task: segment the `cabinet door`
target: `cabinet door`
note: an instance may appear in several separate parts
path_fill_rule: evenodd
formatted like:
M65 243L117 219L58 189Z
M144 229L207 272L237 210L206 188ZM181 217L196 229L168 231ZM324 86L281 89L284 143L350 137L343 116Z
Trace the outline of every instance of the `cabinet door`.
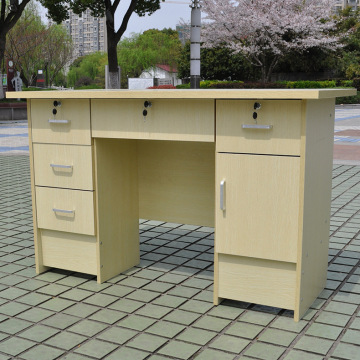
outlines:
M299 184L300 158L296 157L251 155L245 154L221 154L217 154L216 171L216 240L215 251L220 253L281 261L296 262L297 258L297 248L299 225Z

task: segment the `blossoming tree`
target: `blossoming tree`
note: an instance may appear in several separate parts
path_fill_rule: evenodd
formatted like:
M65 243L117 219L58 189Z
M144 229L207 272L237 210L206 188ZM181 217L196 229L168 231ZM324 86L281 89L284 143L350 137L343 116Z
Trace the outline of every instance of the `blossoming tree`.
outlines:
M303 52L312 47L334 50L340 46L338 38L330 34L335 27L331 11L333 1L329 0L202 0L202 9L206 14L203 35L204 46L209 47L220 46L227 46L236 53L241 52L250 63L261 68L262 82L268 82L279 59L286 54L292 51Z

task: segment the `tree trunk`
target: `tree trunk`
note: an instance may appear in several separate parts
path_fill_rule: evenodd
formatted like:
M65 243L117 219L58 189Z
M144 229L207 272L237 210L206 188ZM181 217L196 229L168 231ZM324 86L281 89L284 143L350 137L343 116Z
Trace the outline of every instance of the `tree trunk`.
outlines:
M1 34L0 37L0 99L3 99L5 96L2 79L2 68L5 58L4 60L6 41L6 33L5 35Z
M107 29L108 41L108 55L109 73L109 77L108 82L110 90L111 89L120 89L120 81L118 73L118 67L117 46L117 42L114 35L113 31L110 30L112 29Z

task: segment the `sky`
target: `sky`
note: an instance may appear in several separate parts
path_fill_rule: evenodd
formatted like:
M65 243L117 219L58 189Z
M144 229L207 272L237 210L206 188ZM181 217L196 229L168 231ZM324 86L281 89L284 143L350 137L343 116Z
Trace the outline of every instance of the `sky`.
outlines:
M189 6L191 1L187 0L172 0L167 3L161 3L161 8L153 14L151 16L139 17L135 14L132 15L129 21L128 27L123 36L127 37L131 36L131 33L141 33L146 30L154 28L158 29L169 28L175 29L177 24L182 20L186 22L190 22L191 9Z
M182 20L189 24L191 11L190 5L191 0L168 0L168 3L164 2L161 2L161 8L150 16L140 17L133 13L129 21L127 30L122 37L130 37L132 33L141 33L146 30L155 28L157 29L170 28L175 29L177 24ZM118 17L120 19L126 10L130 0L125 0L120 3L115 19ZM43 7L41 13L44 15L46 11ZM120 23L115 22L115 26L119 27Z

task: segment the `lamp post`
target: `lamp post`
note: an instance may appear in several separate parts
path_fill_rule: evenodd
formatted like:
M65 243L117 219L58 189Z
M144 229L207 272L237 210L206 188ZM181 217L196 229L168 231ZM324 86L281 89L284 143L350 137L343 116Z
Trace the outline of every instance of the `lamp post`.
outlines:
M200 89L200 43L201 21L201 12L200 7L199 0L192 0L191 6L191 26L190 39L191 43L190 48L190 83L191 89Z

